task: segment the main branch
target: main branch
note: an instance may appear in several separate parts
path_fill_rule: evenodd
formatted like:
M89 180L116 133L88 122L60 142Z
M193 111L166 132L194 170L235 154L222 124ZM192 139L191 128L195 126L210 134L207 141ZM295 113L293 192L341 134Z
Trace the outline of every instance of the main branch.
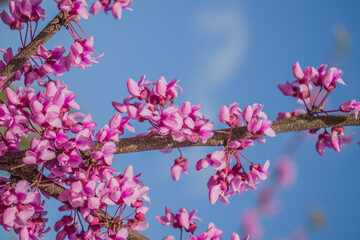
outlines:
M164 136L156 135L156 134L138 137L127 138L121 139L117 144L117 154L154 150L168 149L184 147L203 146L224 146L229 136L230 130L229 128L227 129L222 129L214 131L214 136L205 143L200 142L193 143L189 141L179 142L174 141L170 135ZM288 132L323 128L330 127L351 126L360 125L360 118L356 119L355 118L354 114L346 114L326 116L321 116L317 117L305 114L289 118L275 121L273 121L272 128L278 134ZM246 133L247 129L246 127L233 128L231 140L235 140L238 139ZM252 134L247 134L244 138L251 138ZM97 149L101 146L97 143L95 148Z

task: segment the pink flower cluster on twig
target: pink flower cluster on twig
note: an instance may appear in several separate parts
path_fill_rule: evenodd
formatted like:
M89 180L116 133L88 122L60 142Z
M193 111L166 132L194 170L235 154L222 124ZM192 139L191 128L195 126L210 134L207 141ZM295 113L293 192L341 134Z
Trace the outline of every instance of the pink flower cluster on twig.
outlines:
M205 142L214 135L212 131L214 124L207 119L206 120L200 112L201 106L199 105L192 106L188 101L184 102L180 108L173 103L178 94L178 89L182 90L177 83L179 80L177 79L167 82L164 77L160 77L155 84L146 80L143 75L137 84L133 79L127 79L127 85L130 96L124 99L123 103L113 102L114 108L121 113L126 113L130 119L138 120L139 122L148 121L157 133L164 136L170 134L175 141L181 142L188 140L192 142L197 142L200 138L204 144ZM139 101L131 102L137 99Z
M245 191L250 190L255 190L257 184L266 179L268 175L267 171L271 162L267 161L262 168L260 164L255 164L245 157L241 152L249 147L254 145L254 139L237 139L239 140L228 142L225 147L216 151L212 154L208 154L206 158L199 160L196 165L196 170L198 171L209 166L217 170L216 174L211 176L207 184L209 191L209 199L211 204L214 204L218 199L225 204L229 203L228 198L235 195L236 193L241 194ZM275 133L271 128L272 121L268 120L266 114L262 110L263 106L260 104L255 104L251 106L247 106L243 112L239 107L238 109L238 103L234 102L228 106L222 106L220 110L219 120L232 128L235 127L242 126L244 121L247 125L248 132L250 132L255 139L263 134L274 137ZM240 159L240 156L250 162L249 172L246 171ZM235 164L231 167L232 158L235 158ZM230 133L229 140L231 136L231 131Z
M313 114L318 115L322 113L328 115L329 112L341 111L347 113L353 111L355 112L355 118L357 118L360 108L360 103L353 100L341 104L338 110L326 111L323 108L325 100L327 99L329 95L336 87L338 83L346 85L344 81L340 78L343 74L342 70L335 68L326 69L327 65L323 64L317 69L308 65L304 70L301 69L300 64L297 62L293 64L293 75L295 76L296 80L291 83L287 82L286 84L279 84L278 87L285 96L289 96L297 98L297 100L305 105L308 114ZM353 140L352 138L353 134L349 136L344 136L345 128L333 128L330 135L325 128L324 132L318 135L318 140L316 144L316 151L322 156L324 155L325 147L333 149L339 152L341 150L341 146L350 144ZM279 113L278 120L292 116L304 113L300 110L297 110L291 113ZM319 129L308 130L311 134L315 134Z

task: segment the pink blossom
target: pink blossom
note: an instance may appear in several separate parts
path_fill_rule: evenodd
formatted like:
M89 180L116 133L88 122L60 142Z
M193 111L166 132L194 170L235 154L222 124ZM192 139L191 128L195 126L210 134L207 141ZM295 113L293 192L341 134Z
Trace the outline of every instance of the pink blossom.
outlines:
M181 172L182 173L187 174L188 166L188 159L186 159L181 156L180 158L175 159L174 165L171 168L171 175L174 180L177 181L179 180Z
M165 216L156 216L155 219L160 223L165 226L169 226L175 222L175 216L172 212L168 207L165 207Z
M108 165L112 165L113 161L113 157L115 152L116 152L116 147L114 142L106 142L99 151L92 152L90 156L94 159L99 161L100 160L101 160Z
M22 161L27 164L42 164L43 162L51 160L56 158L56 155L54 147L51 141L44 139L36 138L36 137L32 139L30 146L30 150L26 151L25 156Z
M80 16L85 19L88 19L89 15L89 14L85 7L87 7L87 4L85 0L53 0L58 3L58 6L59 10L66 12L68 14L68 18L72 19L76 19L76 21L80 21L79 16Z
M128 237L128 232L127 228L123 228L118 231L117 232L115 236L115 234L110 236L106 239L117 240L126 240Z
M155 217L155 219L165 226L169 226L171 225L175 228L184 228L186 232L190 232L192 233L196 230L197 226L194 220L201 221L202 221L199 217L195 215L197 211L198 210L193 210L189 214L185 208L181 208L178 213L175 216L167 206L165 209L165 216L159 216Z
M94 148L94 143L92 140L92 134L90 130L86 128L82 130L77 134L77 135L75 139L75 143L77 148L82 151L88 151Z
M215 225L212 223L211 222L208 226L208 230L204 232L197 235L196 238L198 240L208 240L212 239L216 240L220 240L223 232L221 230L217 229Z
M149 94L149 89L146 87L144 86L149 85L154 85L148 81L145 81L146 76L144 75L143 75L140 80L139 83L137 83L132 79L128 79L127 82L127 87L129 92L132 96L137 97L141 100L147 98Z
M340 69L335 68L331 68L328 70L321 76L322 84L327 91L332 91L336 86L336 82L340 83L341 84L346 85L344 81L341 78L341 77L343 73Z
M99 63L95 60L99 58L104 54L102 54L96 57L92 57L91 55L95 53L95 50L93 46L94 42L93 36L90 37L90 38L86 40L82 39L77 39L74 44L73 43L70 47L70 52L68 56L67 57L73 66L78 67L83 70L85 67L89 67L90 66L94 63Z
M347 113L353 111L355 112L355 119L357 119L358 114L360 111L360 102L356 102L355 99L354 99L340 105L340 111L343 112Z
M286 96L290 96L298 98L300 95L300 88L293 83L289 83L288 81L284 84L278 84L278 87L281 92Z
M5 24L9 25L12 30L17 29L21 30L23 27L23 23L33 21L37 22L40 18L43 20L45 19L45 11L44 9L40 7L40 5L42 1L40 0L9 0L9 7L12 17L10 17L4 10L0 15L2 19Z
M331 129L331 135L326 131L318 136L318 140L316 144L316 149L318 153L322 156L323 156L325 151L325 147L331 148L337 151L338 153L341 149L341 146L350 144L353 140L352 135L353 137L354 133L349 136L348 137L344 136L344 128L342 127L335 127Z
M225 149L221 149L216 151L212 154L208 154L206 158L205 159L201 159L197 162L196 166L196 170L199 171L204 168L208 167L210 165L215 169L217 170L222 169L225 167L226 161L226 154Z
M242 114L242 118L245 120L248 125L247 127L250 132L254 135L260 135L265 134L271 137L275 137L276 135L274 131L271 127L272 123L271 121L267 119L267 115L263 112L262 111L263 105L261 104L255 104L251 105L247 105Z
M55 76L61 76L65 71L69 71L70 67L67 63L65 58L63 55L65 52L65 48L62 46L58 46L51 50L50 51L46 49L41 45L40 45L36 55L38 55L44 59L46 61L42 64L41 69L42 71L47 74L54 73ZM38 78L34 78L32 81L28 81L28 84L25 86L29 86L33 80ZM39 76L37 77L40 77L40 73Z
M227 106L221 106L220 110L220 114L218 115L218 119L222 122L226 124L231 127L237 127L242 126L242 121L241 123L240 119L242 115L242 112L240 108L238 108L238 104L240 103L235 102Z
M270 165L270 164L269 160L267 160L262 168L260 164L252 164L250 167L250 171L248 174L250 179L250 183L253 185L255 185L262 181L266 179L269 174L268 172L267 172Z
M108 13L108 11L111 11L115 19L121 19L122 14L122 10L123 8L131 11L131 9L129 8L133 1L134 0L115 0L113 4L111 6L111 1L110 1L96 0L91 7L90 12L94 15L96 15L101 9L105 11L105 13Z
M294 65L293 63L293 73L299 84L303 84L307 85L311 82L317 82L319 78L319 74L317 70L313 67L307 66L303 71L301 68L299 63L297 61Z

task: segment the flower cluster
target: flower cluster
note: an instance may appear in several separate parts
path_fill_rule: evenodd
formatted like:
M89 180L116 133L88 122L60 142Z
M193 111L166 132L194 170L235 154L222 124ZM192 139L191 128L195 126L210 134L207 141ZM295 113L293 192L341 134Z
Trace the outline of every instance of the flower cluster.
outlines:
M214 204L218 199L225 204L229 203L228 198L236 194L236 193L241 194L245 191L250 190L255 190L257 184L266 179L268 175L267 171L270 164L267 160L263 167L259 164L255 164L245 157L241 152L249 147L254 145L254 139L239 139L234 141L230 141L231 133L227 144L224 148L217 150L212 154L208 154L206 158L199 160L196 165L196 170L198 171L209 166L217 170L216 174L211 176L207 184L209 191L209 199L211 204ZM247 125L247 130L256 138L262 134L266 134L273 137L275 134L271 127L272 122L268 120L266 114L262 110L263 106L260 104L255 104L251 106L247 106L243 112L239 107L238 109L238 103L234 102L228 106L222 106L220 110L219 120L231 127L231 131L235 127L243 125L243 120ZM246 171L240 159L240 155L250 162L249 172ZM235 164L231 167L232 158L235 158Z
M67 22L65 26L74 39L74 43L69 48L69 54L65 55L66 50L64 46L57 46L51 50L47 50L44 46L40 45L37 52L26 62L10 81L20 80L23 75L26 87L30 86L36 80L40 86L45 85L44 78L50 79L49 74L53 73L56 76L60 76L65 72L69 72L72 66L82 69L98 62L95 60L102 56L102 54L95 57L91 56L96 52L93 46L94 41L93 37L82 39L69 20L79 21L79 16L87 19L88 13L85 6L87 6L86 1L82 0L73 1L69 0L55 0L58 4L59 9L67 13ZM23 23L27 23L25 33L25 38L22 37L22 32L20 31L21 46L19 47L19 51L27 45L28 40L32 41L35 36L35 32L37 28L37 20L45 18L45 11L40 7L41 1L23 0L18 1L12 0L9 3L10 13L14 16L11 17L4 11L0 14L3 21L10 26L11 29L23 30ZM10 48L6 50L0 49L4 54L4 61L0 61L0 70L1 72L13 57L13 50ZM32 22L36 22L36 26L32 27ZM1 86L3 89L8 86Z
M195 236L194 233L197 229L197 225L193 220L202 221L197 215L196 217L197 210L193 210L189 214L185 208L181 208L177 214L172 213L172 212L167 206L165 209L165 216L158 216L154 218L164 226L171 226L176 229L177 228L181 230L181 235L180 239L182 239L182 234L183 230L192 233L187 240L220 240L223 232L219 229L212 223L208 224L208 229L204 232L200 233ZM240 240L239 234L233 233L230 240ZM169 235L162 240L175 240L174 236ZM247 236L241 240L248 240L250 236Z
M204 144L210 138L214 135L212 131L214 124L207 119L206 120L200 112L201 106L199 105L192 106L188 101L184 102L180 108L174 104L174 100L178 95L178 89L183 90L177 85L178 79L167 82L164 77L160 77L155 84L145 80L145 76L142 76L139 82L137 83L132 79L127 79L127 85L130 96L124 99L123 103L113 102L114 108L121 113L127 113L129 118L138 120L139 122L148 121L158 134L162 135L166 135L170 134L175 141L182 142L186 140L186 139L192 142L197 142L199 138L200 138ZM133 102L130 101L136 99L142 102L137 101Z
M0 126L7 129L0 137L0 154L10 151L19 151L21 138L27 138L30 133L37 134L32 140L23 160L24 164L38 164L40 171L34 191L29 191L29 185L21 181L16 188L10 188L10 181L3 183L1 215L1 225L7 230L14 229L21 239L36 239L49 230L44 231L45 224L43 206L44 202L40 202L40 193L38 189L49 184L42 177L47 172L51 172L46 176L55 182L66 188L57 198L71 205L61 206L60 211L71 211L71 215L65 215L55 225L58 239L92 239L96 238L127 239L128 231L123 227L129 227L138 231L146 229L148 225L145 221L147 207L143 206L143 200L150 201L146 195L149 190L139 179L141 174L134 176L132 166L128 166L123 174L111 168L116 148L115 144L126 128L134 133L134 129L128 122L129 118L123 118L117 112L108 124L95 133L96 124L91 117L78 112L70 113L71 109L80 110L74 99L76 95L67 89L67 85L50 79L49 74L60 76L73 66L83 69L94 64L99 57L91 57L95 53L93 37L82 39L70 22L79 21L80 17L87 18L86 1L82 0L73 1L56 0L59 9L65 12L66 21L65 26L76 42L69 47L69 54L65 55L66 49L62 45L49 50L41 45L31 59L26 62L10 81L19 80L24 76L25 86L29 87L35 80L45 90L36 93L34 89L29 88L16 91L6 88L7 102L1 102L0 113ZM26 46L28 41L34 39L37 23L40 18L44 19L45 12L40 6L41 1L22 0L9 2L11 17L5 12L1 13L2 20L13 29L23 29L23 23L28 23L25 32L25 38L20 37L22 45L19 50ZM0 49L3 53L3 61L0 61L0 72L4 69L13 57L13 50ZM112 217L107 208L112 205L118 208ZM81 221L88 223L88 229L80 228ZM134 209L132 213L123 212L126 207ZM99 210L106 210L105 214L99 216ZM31 20L37 22L34 29L31 25ZM94 138L98 141L99 145L95 148ZM88 155L84 152L93 150ZM5 80L5 75L0 80ZM112 223L107 223L110 218ZM0 86L4 89L8 86ZM105 227L107 231L101 231ZM80 215L76 213L79 209Z
M44 201L41 201L41 195L39 191L29 191L30 185L24 180L22 180L12 186L7 185L1 192L0 213L0 222L4 229L8 231L12 229L19 235L21 240L30 239L38 239L38 237L43 238L43 234L49 231L49 227L45 229L48 219L44 218L47 213L44 209Z
M356 102L355 100L351 100L347 102L340 105L340 111L346 113L353 111L354 111L355 115L355 119L357 119L358 114L360 111L360 102Z
M25 23L32 22L36 22L40 19L45 20L45 10L39 6L43 0L9 0L9 8L11 16L5 11L0 14L2 21L6 24L13 30L17 29L18 30L22 30Z
M112 13L114 18L117 19L121 19L123 9L130 10L130 11L133 9L129 8L133 1L134 0L114 0L114 2L106 0L96 0L92 5L90 11L93 15L96 15L101 9L106 13L108 13L110 10Z
M344 136L345 129L342 127L333 127L331 130L331 134L327 132L325 128L324 132L318 135L318 140L316 144L316 149L318 153L322 156L324 155L325 151L325 147L327 147L339 152L341 151L341 146L350 144L353 140L352 135L353 137L354 133L349 136Z
M272 122L267 119L267 115L262 111L264 105L260 104L247 105L243 112L238 106L239 105L236 101L228 106L223 105L220 110L220 114L218 118L221 122L226 124L230 127L236 127L243 126L242 119L247 124L247 128L250 133L255 136L265 134L271 137L275 137L275 133L271 127Z
M355 112L355 118L357 118L360 108L360 103L353 100L341 104L338 110L330 111L325 111L323 108L325 100L327 99L329 95L336 87L338 83L345 85L345 83L341 78L343 73L341 70L333 67L325 71L327 65L323 64L316 69L313 67L308 66L303 70L301 69L300 64L297 62L293 64L293 75L295 76L296 80L291 83L287 82L286 84L279 84L278 87L285 96L291 96L297 98L297 100L305 105L308 114L314 114L318 115L321 113L327 114L330 112L339 111L347 113L353 111ZM325 128L323 133L318 135L318 140L316 144L316 151L322 156L324 155L325 147L331 148L339 152L342 145L347 145L351 143L353 139L351 138L353 134L348 137L344 136L344 128L333 128L330 135ZM296 110L291 113L280 113L277 119L281 119L305 113L303 110ZM319 129L313 129L308 131L312 134L316 133ZM317 87L318 91L315 90Z
M339 69L335 68L331 68L326 71L325 70L328 65L322 64L319 68L315 69L314 67L308 66L303 70L301 69L300 64L297 62L293 64L293 73L296 79L296 80L291 83L287 82L286 84L279 84L278 87L285 96L289 96L297 98L299 102L304 103L307 108L309 112L316 110L321 109L325 100L328 96L336 87L338 83L346 85L344 81L341 78L343 72ZM315 86L316 87L320 88L315 96L312 96L311 93ZM319 100L322 90L326 90L326 95L320 100ZM310 102L310 108L306 105ZM318 104L318 99L320 102Z
M82 218L89 224L89 232L96 226L100 226L98 233L104 235L100 231L108 215L99 217L96 211L111 205L118 205L118 210L115 215L122 224L117 226L128 226L140 231L147 228L145 221L145 214L148 208L143 205L143 200L149 201L147 195L149 188L145 187L139 179L139 175L134 176L131 165L122 174L112 169L113 156L116 150L115 143L124 132L124 127L133 130L126 119L122 119L118 112L111 120L109 126L106 125L95 134L96 123L92 121L91 116L86 117L80 112L69 113L71 108L79 109L78 105L74 100L75 94L69 90L64 83L50 81L45 84L45 90L35 94L35 90L30 88L24 90L21 88L16 92L6 87L6 95L9 102L1 104L0 119L0 125L7 128L6 132L1 138L1 152L19 150L20 137L27 137L31 132L39 135L31 140L30 149L26 151L23 162L27 164L35 164L41 166L41 174L46 167L50 172L49 177L55 181L69 187L60 194L58 199L63 202L69 202L73 209L80 209ZM78 234L75 221L63 221L63 227L57 227L59 239L63 236L70 236ZM134 213L122 219L124 206L135 208ZM95 145L94 138L99 141L99 146L88 155L83 152L92 150ZM118 229L114 230L111 226L107 226L109 234L117 234ZM38 182L43 185L40 175Z
M88 6L85 0L54 0L58 5L58 9L66 13L66 18L69 19L76 21L79 21L81 17L85 19L88 19L89 15L89 13L86 8Z

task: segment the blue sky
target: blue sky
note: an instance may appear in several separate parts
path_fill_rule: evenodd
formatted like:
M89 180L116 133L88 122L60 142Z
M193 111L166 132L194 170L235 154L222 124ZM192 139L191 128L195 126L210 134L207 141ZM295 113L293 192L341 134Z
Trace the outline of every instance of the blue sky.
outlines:
M221 105L227 105L236 100L242 109L249 104L262 103L270 119L275 119L278 112L289 111L300 107L293 98L282 96L276 85L292 79L292 64L298 60L303 67L310 65L316 67L323 63L340 68L344 71L343 78L349 87L340 86L331 94L330 107L337 108L340 104L352 99L360 100L358 69L360 65L360 18L358 1L308 1L265 0L261 1L229 0L225 1L202 0L194 1L179 1L167 0L149 1L135 0L132 6L134 12L124 12L122 21L116 21L110 16L102 14L80 23L89 36L94 35L97 54L104 53L98 64L84 70L75 70L65 74L61 77L77 95L77 99L82 111L93 116L99 127L107 123L115 112L110 101L120 101L127 96L126 79L132 78L138 81L143 73L153 82L162 75L168 80L178 77L185 93L178 98L178 106L185 100L190 100L192 104L201 104L205 115L215 121L215 128L225 128L216 119ZM292 189L280 192L279 198L282 203L282 212L272 218L263 218L264 239L273 239L290 235L294 229L303 225L312 206L321 206L326 216L326 227L309 235L309 239L355 239L360 233L358 226L360 219L360 191L358 184L357 170L360 166L359 146L354 143L344 147L341 153L326 149L325 157L320 157L315 150L316 139L311 138L299 144L294 159L298 166L298 180ZM224 231L224 239L230 239L231 232L239 231L239 218L246 209L255 205L256 192L248 192L230 199L230 205L224 205L218 202L213 206L208 202L207 178L214 173L209 169L197 173L194 169L197 160L216 150L216 148L189 148L181 151L190 161L190 169L187 176L181 176L179 183L171 180L170 168L178 153L162 154L156 151L115 156L115 168L122 172L128 164L134 165L134 171L143 173L143 182L150 187L149 195L153 204L147 215L151 227L143 233L152 239L159 239L171 233L178 238L178 232L161 225L154 220L155 216L164 214L164 207L169 206L174 212L184 206L187 210L198 209L198 214L206 224L200 224L200 230L205 230L208 223L213 222ZM280 135L264 144L244 152L253 161L263 164L268 158L272 164L282 152L285 145L293 137L293 133ZM17 47L18 34L8 30L6 26L0 24L0 48ZM63 29L45 45L50 48L60 44L71 44L71 36ZM346 54L336 54L339 36L349 36ZM53 1L46 1L45 6L50 6L46 19L50 19L57 14ZM49 213L50 223L61 217L57 212ZM136 125L137 133L143 132L146 128ZM359 128L346 128L346 133L350 134ZM357 131L354 136L356 142L360 141L360 135ZM53 239L54 235L49 234L46 239ZM55 200L49 206L58 206Z

